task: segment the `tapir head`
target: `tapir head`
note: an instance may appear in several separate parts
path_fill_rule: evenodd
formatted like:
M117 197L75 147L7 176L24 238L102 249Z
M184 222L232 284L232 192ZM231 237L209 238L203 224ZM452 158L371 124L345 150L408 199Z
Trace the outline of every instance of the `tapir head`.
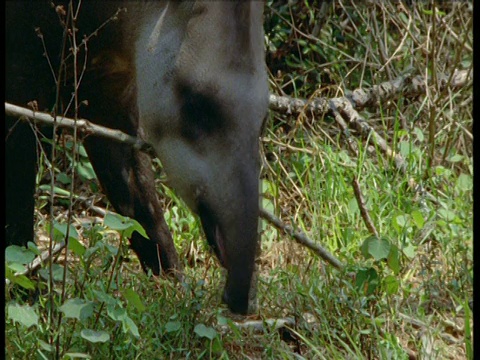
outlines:
M206 236L228 274L223 299L234 313L247 313L258 238L259 194L259 138L268 103L268 91L264 55L262 19L263 2L210 2L186 3L172 3L164 9L161 16L153 16L142 31L136 45L136 73L138 104L141 122L148 141L153 145L166 171L170 184L200 218Z

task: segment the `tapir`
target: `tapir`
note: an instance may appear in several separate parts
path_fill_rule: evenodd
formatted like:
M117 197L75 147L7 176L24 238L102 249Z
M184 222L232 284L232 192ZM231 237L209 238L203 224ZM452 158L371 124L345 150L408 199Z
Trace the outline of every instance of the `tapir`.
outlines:
M268 107L268 87L265 60L262 1L62 1L39 0L35 1L6 1L6 101L23 106L35 104L37 110L83 118L143 139L152 145L165 170L170 184L200 220L207 240L227 273L223 299L233 313L249 313L249 298L258 246L259 190L259 138ZM83 142L102 188L113 208L119 213L137 220L145 229L148 239L135 232L129 242L143 268L157 274L182 270L154 183L154 175L150 156L121 143L88 135ZM6 244L24 245L33 240L34 200L38 137L30 123L7 117L5 135L6 165Z

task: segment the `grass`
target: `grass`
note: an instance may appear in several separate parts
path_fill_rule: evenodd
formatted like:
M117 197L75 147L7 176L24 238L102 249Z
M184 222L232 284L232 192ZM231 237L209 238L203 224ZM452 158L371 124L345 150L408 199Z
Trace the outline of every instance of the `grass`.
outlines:
M262 228L262 255L259 260L258 302L260 319L293 317L296 325L259 332L235 327L220 300L223 275L215 258L207 250L199 224L174 193L159 184L159 190L166 194L166 218L186 268L185 282L178 283L145 275L126 245L125 234L104 224L81 226L74 222L84 247L74 250L65 287L67 299L80 299L69 308L60 302L60 281L50 290L42 276L30 279L37 295L35 303L22 302L19 293L32 291L6 284L6 358L52 358L51 338L58 338L62 358L189 359L438 359L473 359L472 314L468 305L473 293L473 209L472 84L441 91L439 73L448 76L456 69L472 69L472 2L439 3L434 11L430 3L417 2L408 8L395 2L361 4L342 0L335 3L316 40L304 35L315 31L318 10L305 1L284 5L268 3L265 26L269 40L267 57L272 92L307 98L311 96L340 96L347 90L374 85L395 78L408 67L429 78L428 94L413 99L406 97L361 111L368 122L406 162L406 170L401 172L375 144L365 142L352 130L351 136L358 150L352 154L334 120L305 113L295 115L272 112L263 138L264 166L262 176L263 206L298 227L348 265L346 273L340 273L267 223ZM351 183L357 178L365 205L379 236L375 241L391 250L385 258L364 249L372 235L363 218ZM59 309L63 316L60 323L50 322L49 309ZM39 235L49 221L38 223ZM46 202L39 197L39 210Z

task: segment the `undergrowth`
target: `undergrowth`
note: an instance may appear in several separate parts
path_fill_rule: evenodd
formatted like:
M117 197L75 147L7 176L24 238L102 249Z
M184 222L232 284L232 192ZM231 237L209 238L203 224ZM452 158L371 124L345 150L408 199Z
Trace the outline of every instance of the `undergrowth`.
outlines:
M331 116L320 117L307 112L296 114L271 112L263 137L262 206L327 248L347 266L341 273L279 230L262 221L262 254L258 261L258 319L293 318L293 324L279 329L265 325L264 331L236 327L219 297L224 273L203 239L200 223L164 183L164 176L156 160L158 190L165 195L165 216L186 269L183 282L146 275L127 246L127 236L139 226L134 221L109 214L104 217L86 210L82 202L75 202L75 221L67 227L65 209L71 198L65 184L77 181L78 196L94 197L109 210L107 200L101 200L91 167L81 147L76 179L71 179L65 170L56 169L58 217L53 222L48 217L49 185L45 185L45 172L38 172L37 244L25 249L13 247L6 250L6 357L10 359L48 359L58 352L62 358L108 358L323 359L342 358L346 359L473 358L472 320L473 234L473 187L472 82L457 88L442 87L442 76L448 79L455 70L472 70L472 2L385 2L358 2L343 0L327 5L328 18L322 18L317 2L302 1L281 2L268 0L265 16L267 58L272 93L302 98L343 96L353 90L393 80L410 68L426 78L428 94L414 98L400 97L395 101L362 110L361 114L407 164L403 170L395 167L394 161L372 142L365 141L351 129L350 137L358 150L353 154L345 136ZM68 234L70 241L69 261L64 263L61 256L34 276L15 275L47 247L50 226L59 242ZM368 213L376 233L366 223L362 210ZM358 182L363 204L354 192L354 181ZM61 149L67 158L74 147Z

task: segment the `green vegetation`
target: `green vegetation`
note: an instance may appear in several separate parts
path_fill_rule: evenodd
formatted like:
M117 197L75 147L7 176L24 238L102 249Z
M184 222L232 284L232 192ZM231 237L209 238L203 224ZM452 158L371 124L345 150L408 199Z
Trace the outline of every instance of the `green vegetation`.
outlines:
M403 170L378 146L351 129L348 139L331 116L320 117L307 111L295 115L271 111L264 134L263 207L296 226L346 264L346 272L340 272L264 221L258 287L259 318L293 318L295 323L279 329L266 325L263 331L237 327L220 301L223 276L217 260L207 249L199 222L166 186L159 170L158 189L166 195L166 217L185 267L185 281L177 282L144 274L135 256L128 249L127 236L139 226L134 221L109 214L99 223L80 201L75 203L72 225L66 225L66 206L71 200L68 184L72 182L69 170L56 170L58 215L52 225L46 208L49 185L39 186L37 221L38 244L25 249L11 247L6 250L6 359L52 359L57 351L63 359L85 358L146 359L404 359L412 358L473 359L473 319L469 303L473 297L473 185L472 84L469 80L461 86L444 86L455 70L473 70L472 36L472 2L440 2L434 9L430 3L360 2L340 0L329 6L329 17L322 20L315 1L267 2L265 22L271 93L296 97L339 97L357 88L366 88L393 80L410 70L427 81L427 94L415 97L403 96L359 111L366 121L406 163ZM70 237L67 268L62 255L34 275L15 275L47 247L50 232L58 242ZM76 179L78 194L89 196L98 190L88 162L80 147ZM355 195L353 180L358 181L363 206ZM372 226L368 227L361 210L369 214ZM39 184L45 184L46 171L39 173ZM61 151L71 158L72 145Z

